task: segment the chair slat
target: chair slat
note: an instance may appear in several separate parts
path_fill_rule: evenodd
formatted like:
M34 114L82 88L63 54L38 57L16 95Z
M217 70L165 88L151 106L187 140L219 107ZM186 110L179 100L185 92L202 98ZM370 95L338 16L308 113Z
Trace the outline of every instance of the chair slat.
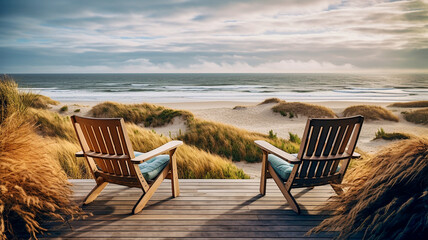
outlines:
M341 154L345 151L349 141L351 135L354 129L355 125L353 123L352 125L348 125L348 127L344 138L342 142L341 146L339 150L339 154Z
M93 129L98 143L100 148L100 152L103 153L108 154L107 146L106 145L105 140L102 135L100 127L94 126Z
M338 166L340 162L340 160L337 160L333 161L332 167L330 171L329 175L331 175L335 174Z
M134 164L129 160L127 160L127 163L130 174L130 176L137 176L137 174L135 170Z
M315 147L318 141L317 142L320 129L322 127L318 126L313 126L313 127L311 135L307 149L305 156L312 156L314 152Z
M309 170L307 174L307 178L311 178L314 177L315 173L316 168L317 169L319 162L320 161L310 161L310 165Z
M111 174L114 174L113 165L112 167L112 163L111 161L113 160L103 159L104 162L107 168L107 172Z
M333 148L331 152L331 155L336 155L341 143L342 142L344 133L346 129L346 126L340 126L340 129L338 134L335 140L335 142Z
M323 127L323 128L319 137L318 142L315 153L315 156L320 156L325 147L326 139L330 131L330 127L328 125L327 127Z
M98 158L93 158L98 168L100 168L102 171L107 172L108 172L108 169L105 163L102 159Z
M316 169L315 177L317 177L317 178L321 176L322 176L323 171L326 164L326 161L319 161L318 164L317 171Z
M119 133L117 127L112 127L110 128L109 128L111 136L111 137L113 140L113 145L115 149L117 155L121 155L124 154L124 151L123 151L119 136Z
M96 136L94 132L93 126L87 126L88 133L89 137L90 138L94 148L93 151L98 152L96 153L101 153L101 148L100 150L99 144L96 138Z
M121 169L119 165L120 160L110 160L113 166L114 173L117 175L123 175Z
M333 164L333 161L327 161L326 166L324 168L322 175L322 176L326 177L324 176L328 176L331 171L331 168Z
M329 134L327 142L325 148L323 152L323 156L327 156L330 155L331 150L333 145L333 143L336 138L337 133L339 126L331 126L330 129L331 129Z
M111 136L109 128L109 126L103 126L101 127L100 127L102 134L104 138L107 149L109 154L116 155L116 152L114 147L114 143Z
M129 171L127 166L127 162L126 160L123 160L119 161L119 163L121 168L122 174L122 175L127 176L131 175L129 173Z
M95 151L93 150L95 149L90 137L89 136L88 128L86 124L80 124L81 129L86 141L87 141L88 146L91 151Z
M299 178L303 178L307 176L308 166L309 168L310 162L311 161L303 161L299 170L298 178L299 176Z

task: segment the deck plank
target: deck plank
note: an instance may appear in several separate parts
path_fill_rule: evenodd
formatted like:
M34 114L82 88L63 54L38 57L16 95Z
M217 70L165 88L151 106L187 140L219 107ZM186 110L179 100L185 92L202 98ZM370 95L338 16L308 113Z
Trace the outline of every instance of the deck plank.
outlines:
M291 191L303 209L301 216L295 214L285 200L272 180L267 182L267 193L264 197L258 194L259 180L190 180L180 180L181 195L176 198L171 198L170 181L164 181L142 212L136 215L131 214L132 207L141 195L141 190L110 184L106 188L94 202L82 207L85 211L94 214L92 216L65 224L52 222L43 224L49 229L49 234L40 235L40 238L59 239L173 239L181 238L202 239L271 239L275 238L288 239L331 239L335 234L326 232L320 234L307 236L306 232L318 224L330 214L329 212L320 212L319 208L335 193L329 186L323 186L312 189L296 189ZM70 180L74 192L73 199L80 203L96 183L92 180Z

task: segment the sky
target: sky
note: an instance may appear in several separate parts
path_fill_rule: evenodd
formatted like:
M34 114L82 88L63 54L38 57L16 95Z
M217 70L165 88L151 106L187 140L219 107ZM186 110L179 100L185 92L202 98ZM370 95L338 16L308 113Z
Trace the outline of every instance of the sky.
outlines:
M400 72L411 73L428 72L428 1L393 1L359 0L351 1L329 0L157 0L150 1L66 0L0 0L0 73L218 73L290 73L322 72L393 73Z

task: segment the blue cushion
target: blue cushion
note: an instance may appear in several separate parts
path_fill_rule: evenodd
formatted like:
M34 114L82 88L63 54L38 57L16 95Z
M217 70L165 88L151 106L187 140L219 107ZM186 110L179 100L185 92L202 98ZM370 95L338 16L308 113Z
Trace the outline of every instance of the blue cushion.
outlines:
M276 156L272 154L268 154L268 160L274 170L279 177L284 181L286 181L290 175L294 166L294 164L289 163Z
M294 164L289 163L286 161L272 154L268 154L268 160L276 173L283 181L287 181L287 180L291 173L294 166ZM338 165L336 172L337 172L340 170L340 166ZM297 154L292 154L292 155L297 157Z
M169 164L169 159L170 159L169 155L159 155L155 157L150 159L139 165L140 170L144 178L148 181L152 180L157 177L162 170ZM144 153L138 152L134 152L135 157L139 156Z

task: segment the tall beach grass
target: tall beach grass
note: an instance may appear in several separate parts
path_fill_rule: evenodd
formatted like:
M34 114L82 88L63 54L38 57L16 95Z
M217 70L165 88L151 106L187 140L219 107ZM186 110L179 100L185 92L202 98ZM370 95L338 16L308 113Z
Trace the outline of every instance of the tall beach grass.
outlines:
M397 122L399 121L398 117L396 116L390 111L384 108L379 106L367 105L354 105L356 106L351 106L347 108L343 111L343 115L346 117L358 115L362 115L367 120L385 120Z
M340 233L337 239L345 239L357 232L363 232L365 239L424 239L428 233L427 215L428 209L428 139L424 138L403 140L381 151L350 171L346 178L346 186L351 186L344 194L333 197L325 207L325 209L335 209L334 215L323 221L318 227L314 228L312 232L331 230L339 231Z
M274 111L279 113L283 116L290 117L288 118L298 117L299 115L303 115L312 118L332 118L336 117L336 114L330 109L326 107L317 105L298 102L289 102L281 101L271 109ZM268 98L265 102L269 100Z

